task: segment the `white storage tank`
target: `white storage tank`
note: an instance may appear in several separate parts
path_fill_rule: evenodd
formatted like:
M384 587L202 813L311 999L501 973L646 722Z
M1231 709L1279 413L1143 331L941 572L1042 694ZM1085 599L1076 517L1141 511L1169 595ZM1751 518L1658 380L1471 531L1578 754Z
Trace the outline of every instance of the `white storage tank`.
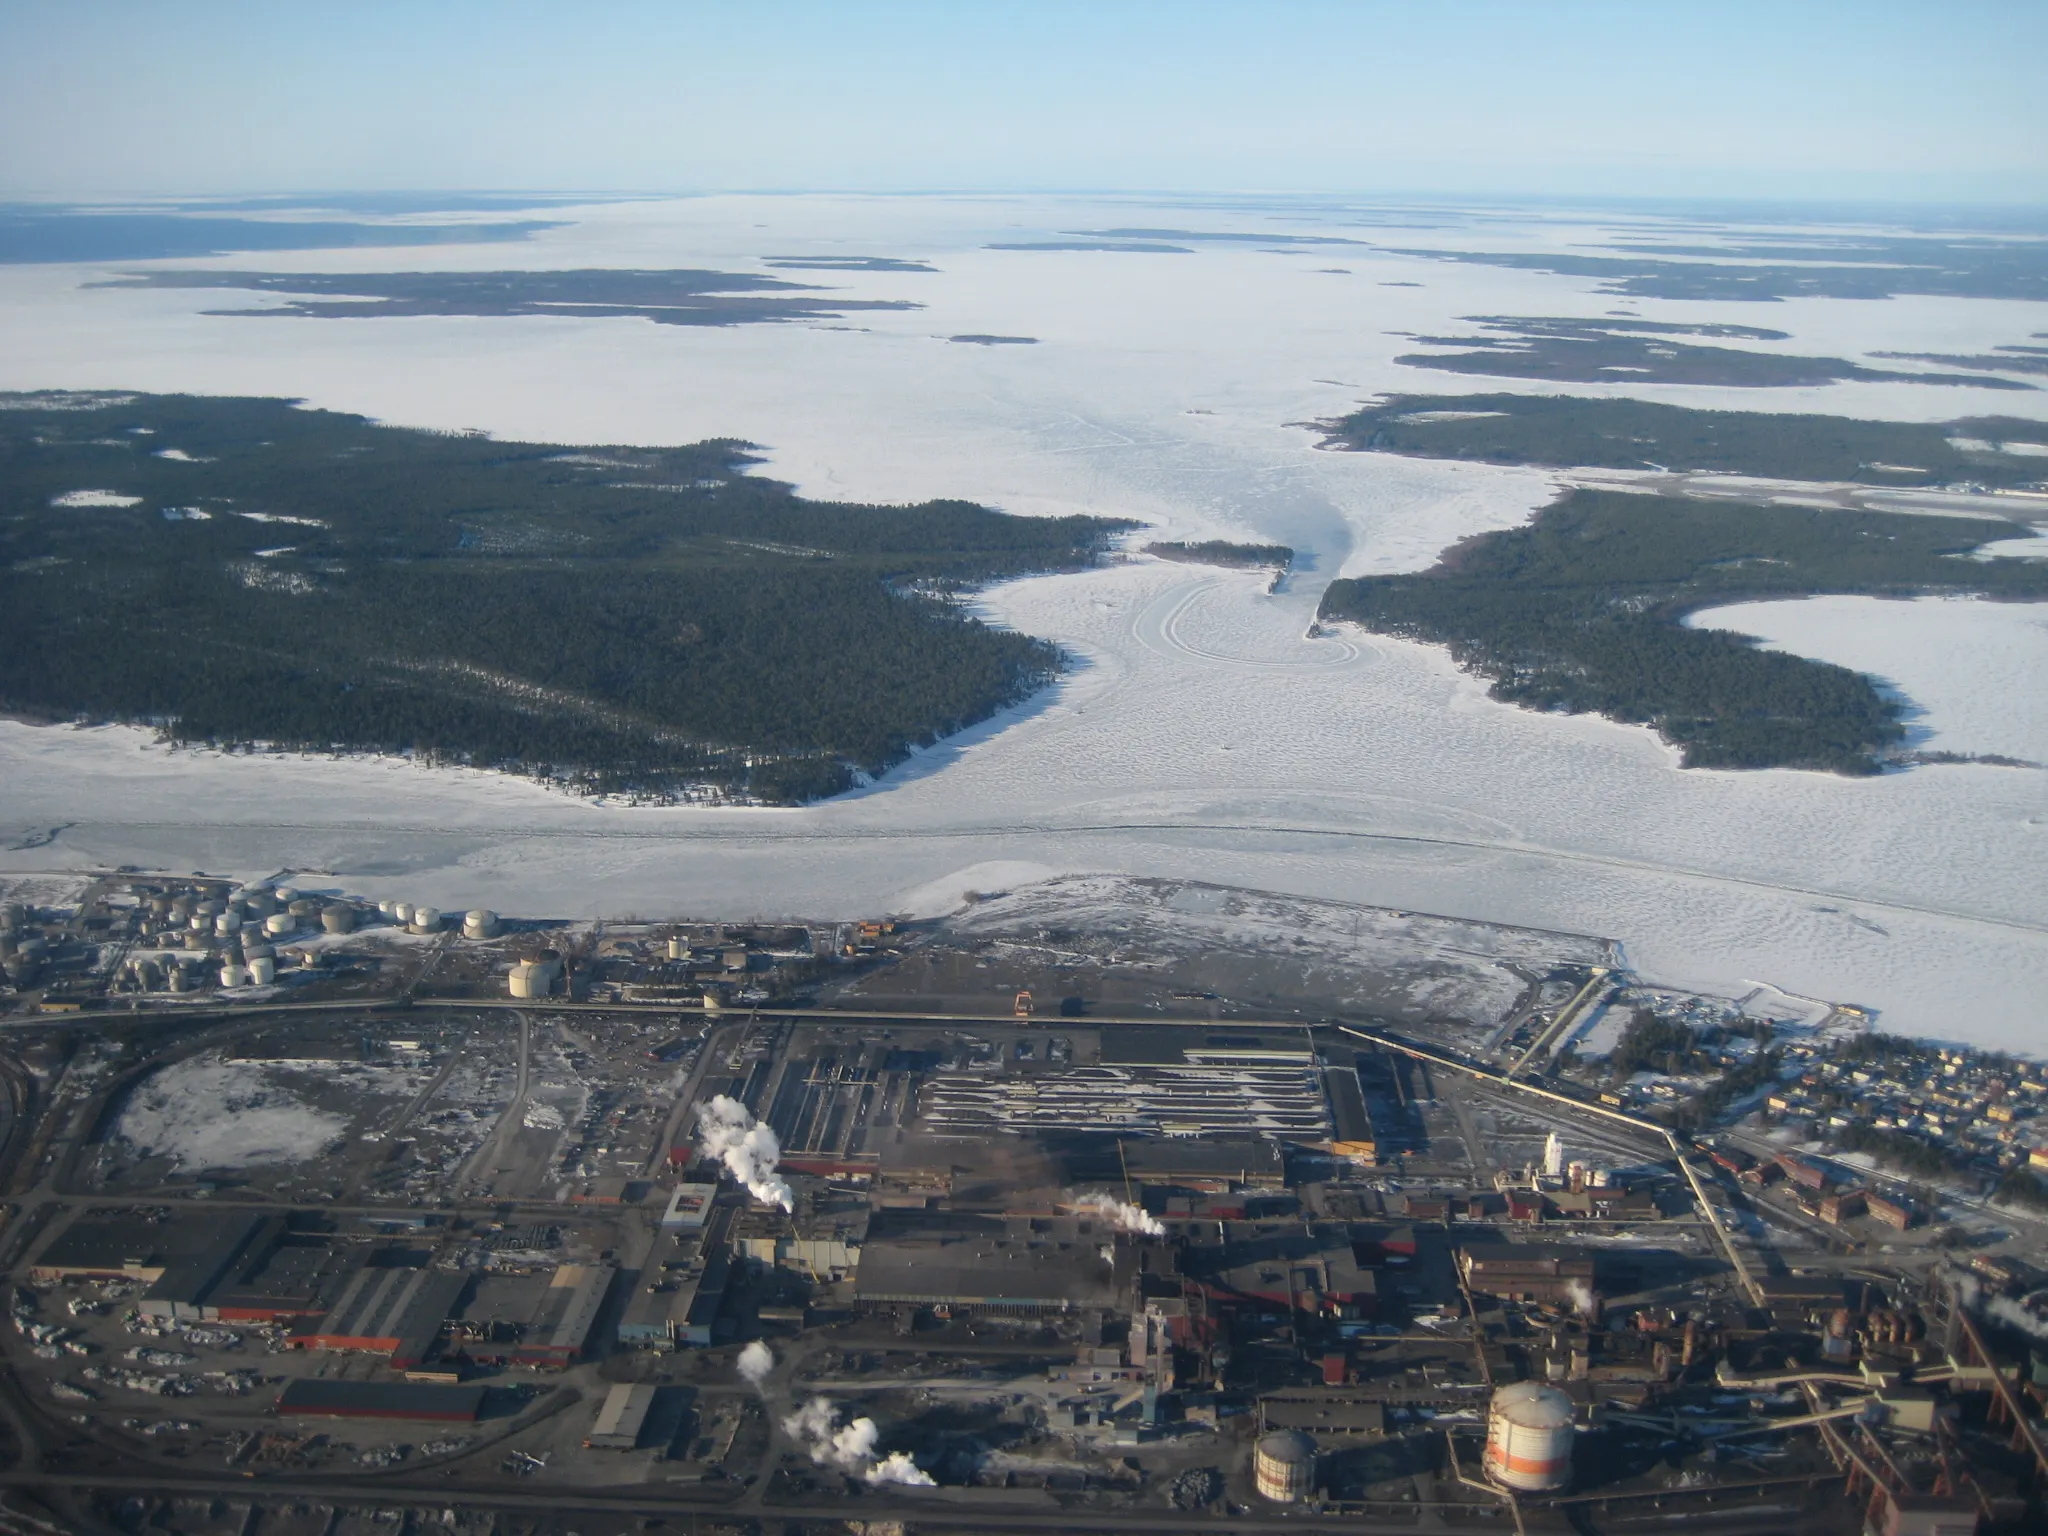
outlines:
M396 920L398 903L388 899L378 903L377 911L384 917Z
M1504 1486L1529 1493L1563 1490L1570 1478L1574 1433L1574 1404L1563 1391L1535 1382L1524 1382L1502 1387L1494 1395L1489 1410L1484 1466L1488 1476Z
M321 926L328 934L345 934L351 932L355 926L356 916L352 907L337 903L324 908L320 916Z
M1255 1483L1260 1496L1277 1503L1302 1503L1312 1498L1315 1490L1317 1453L1314 1442L1307 1434L1294 1430L1280 1430L1267 1434L1258 1441L1255 1450Z
M280 884L274 888L273 897L281 906L287 906L299 897L299 893L295 888Z
M398 901L391 905L390 914L395 922L401 925L409 925L413 919L414 908L412 903L405 901Z
M223 966L220 971L220 985L226 989L239 988L248 984L249 978L248 968L238 963L231 962Z
M276 977L276 963L274 958L269 956L257 956L249 959L247 968L251 985L267 985L273 983Z
M426 905L420 905L413 908L408 926L413 933L428 934L438 932L442 925L442 915L437 908Z
M463 933L466 938L479 940L494 937L498 931L498 918L496 913L487 909L472 909L465 914L463 922Z
M272 936L281 936L294 932L296 924L292 916L286 912L278 912L270 915L263 920L263 932Z

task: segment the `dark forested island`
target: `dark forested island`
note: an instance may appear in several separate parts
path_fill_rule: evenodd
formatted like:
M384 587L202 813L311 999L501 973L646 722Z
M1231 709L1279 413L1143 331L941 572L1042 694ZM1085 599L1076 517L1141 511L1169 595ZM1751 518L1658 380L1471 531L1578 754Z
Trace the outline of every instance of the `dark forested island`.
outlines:
M1336 580L1325 595L1322 617L1357 621L1373 631L1446 645L1460 666L1492 680L1493 697L1540 710L1587 712L1650 726L1682 751L1685 766L1811 768L1854 774L1873 773L1904 735L1895 705L1864 675L1838 666L1758 648L1742 636L1683 623L1700 609L1749 599L1830 593L1894 595L1973 592L2008 598L2048 598L2048 562L1968 557L1977 547L2015 535L2007 521L1740 505L1579 489L1546 509L1525 527L1479 535L1454 547L1425 573Z
M1976 418L1940 424L1886 422L1817 415L1705 410L1628 399L1504 394L1402 395L1389 397L1329 425L1333 441L1352 448L1414 456L1528 465L1726 472L1763 477L1909 486L1972 482L1995 486L2027 485L2048 474L2048 462L2038 456L2004 453L1991 446L2002 441L2040 442L2045 429L2039 422L2008 418Z
M587 790L666 796L706 791L785 803L832 793L1031 693L1061 662L1052 645L982 624L959 607L957 595L992 578L1090 565L1119 524L1101 519L1012 517L962 501L873 507L811 501L747 473L747 445L726 440L672 448L577 448L397 429L270 399L44 394L0 397L0 707L32 718L142 721L174 741L396 752L523 773Z
M1877 300L1907 294L1973 298L2040 300L2048 297L2048 245L2029 235L2010 238L1969 235L1816 235L1692 245L1639 240L1614 242L1603 255L1577 251L1502 253L1420 248L1400 249L1395 254L1596 279L1604 292L1635 297L1720 301L1777 301L1798 296Z
M670 325L714 326L837 318L854 311L920 308L911 301L844 299L816 286L758 274L692 269L572 269L568 270L346 273L271 273L247 271L165 270L128 274L93 286L236 290L279 295L283 302L256 308L220 310L209 313L258 318L354 319L422 316L604 318L637 318Z
M1290 546L1210 540L1198 542L1155 542L1144 545L1144 552L1166 560L1247 569L1277 568L1283 574L1291 567L1295 552Z
M2024 381L1962 374L1873 369L1841 358L1806 356L1735 347L1701 345L1696 338L1778 341L1788 339L1785 332L1732 324L1655 322L1627 316L1594 319L1550 317L1467 316L1484 334L1413 337L1419 344L1462 351L1402 354L1394 360L1403 365L1469 374L1575 382L1648 382L1734 387L1800 387L1846 380L1900 382L2002 389L2032 389ZM1980 367L1973 359L1886 354L1964 367ZM2024 360L1993 360L1993 367L2023 368Z

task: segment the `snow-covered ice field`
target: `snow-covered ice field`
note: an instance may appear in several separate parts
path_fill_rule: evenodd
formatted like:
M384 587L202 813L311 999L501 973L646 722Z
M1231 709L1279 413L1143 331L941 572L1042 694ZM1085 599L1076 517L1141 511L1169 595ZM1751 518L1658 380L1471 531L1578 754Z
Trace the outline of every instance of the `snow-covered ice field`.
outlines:
M1390 358L1467 314L1598 315L1620 306L1657 320L1738 320L1793 332L1782 349L1858 357L1878 349L1977 351L2044 329L2039 305L1936 299L1737 305L1614 299L1580 279L1418 260L1357 248L1204 247L1192 255L987 251L981 245L1107 225L1260 228L1251 212L1027 201L1023 199L715 198L590 208L528 245L271 254L212 263L275 270L701 265L753 270L763 255L922 256L938 273L783 273L928 307L817 325L704 329L556 318L326 320L207 317L220 292L83 289L106 268L0 267L0 385L283 394L396 422L574 442L679 442L730 434L764 445L767 471L813 495L894 500L963 495L1024 512L1086 511L1150 519L1165 537L1237 537L1295 545L1303 565L1277 595L1258 576L1149 561L1004 585L983 598L990 617L1068 646L1076 668L1047 696L922 755L873 788L804 811L662 810L581 803L516 780L381 761L304 760L161 751L140 730L0 727L0 844L0 874L121 863L252 875L309 868L356 892L520 912L834 915L946 907L965 891L1090 870L1191 879L1609 936L1652 978L1739 994L1756 982L1880 1009L1888 1027L2039 1051L2038 999L2048 987L2048 773L1952 764L1854 781L1809 774L1685 772L1647 731L1494 705L1437 650L1348 633L1305 639L1324 584L1337 574L1420 568L1457 537L1522 521L1556 489L1543 472L1328 452L1307 426L1381 390L1470 393L1543 386L1395 367ZM1925 748L2043 760L2041 610L1965 603L1875 605L1844 599L1745 606L1730 627L1878 674L1907 697ZM2048 417L2048 394L1854 382L1792 391L1607 386L1674 403L1931 420L1995 413ZM1334 231L1398 246L1594 240L1593 225ZM951 345L963 333L1036 336L1037 346Z

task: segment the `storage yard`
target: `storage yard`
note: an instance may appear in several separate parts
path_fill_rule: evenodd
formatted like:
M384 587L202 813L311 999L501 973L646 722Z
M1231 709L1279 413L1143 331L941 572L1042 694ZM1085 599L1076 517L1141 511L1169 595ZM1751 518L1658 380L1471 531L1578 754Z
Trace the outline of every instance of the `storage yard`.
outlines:
M111 876L9 923L42 941L5 1024L9 1432L25 1450L14 1478L63 1529L357 1529L410 1520L475 1530L842 1529L849 1518L913 1529L1391 1527L1449 1531L1627 1530L1677 1518L1734 1531L2018 1532L2041 1514L2048 1368L2030 1229L1932 1235L1881 1191L1788 1152L1779 1184L1833 1206L1807 1213L1726 1136L1696 1139L1573 1081L1561 1056L1633 982L1598 941L1390 914L1318 912L1200 886L1144 891L1111 923L1095 889L1057 925L1046 893L985 901L951 922L561 924L372 907L338 894ZM1233 994L1231 945L1275 949ZM1825 1008L1781 1037L1826 1042L1842 1016ZM1295 957L1270 931L1286 918L1316 953ZM1659 993L1670 1015L1725 1006Z

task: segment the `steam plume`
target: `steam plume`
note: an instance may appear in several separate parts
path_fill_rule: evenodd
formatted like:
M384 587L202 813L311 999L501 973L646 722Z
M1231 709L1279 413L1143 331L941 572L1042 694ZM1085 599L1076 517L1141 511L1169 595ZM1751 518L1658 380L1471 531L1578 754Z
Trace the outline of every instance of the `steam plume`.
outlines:
M737 1358L737 1370L741 1377L758 1390L775 1364L775 1358L770 1348L763 1341L755 1340L745 1345Z
M837 1410L821 1395L781 1421L785 1434L802 1443L815 1464L834 1467L876 1485L936 1486L933 1478L917 1467L907 1453L898 1451L878 1460L874 1452L879 1430L871 1418L861 1417L841 1426Z
M789 1185L775 1174L781 1149L773 1130L755 1120L745 1106L728 1096L719 1095L698 1106L698 1125L701 1151L708 1157L716 1158L761 1203L793 1211L793 1196Z
M1083 1196L1075 1202L1077 1207L1095 1212L1121 1231L1140 1236L1163 1237L1167 1234L1163 1223L1136 1205L1116 1200L1109 1195L1097 1193Z

